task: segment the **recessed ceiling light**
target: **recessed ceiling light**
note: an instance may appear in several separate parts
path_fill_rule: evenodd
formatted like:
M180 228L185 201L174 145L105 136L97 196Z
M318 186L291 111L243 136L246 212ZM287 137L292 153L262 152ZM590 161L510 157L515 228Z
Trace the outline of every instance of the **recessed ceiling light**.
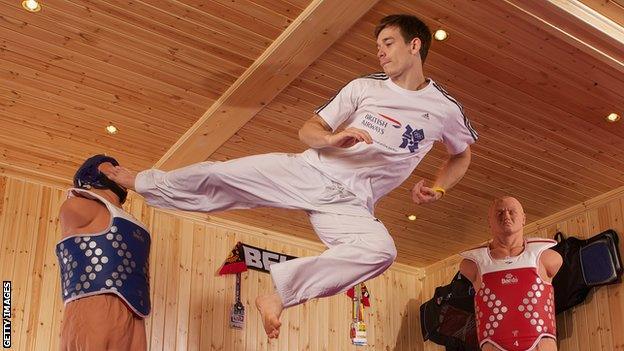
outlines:
M30 12L37 12L41 10L41 6L38 1L34 0L23 0L22 3L23 8Z
M107 126L106 129L107 132L112 135L112 134L116 134L118 131L117 127L112 124L111 124Z
M611 113L606 117L607 121L611 122L615 122L619 121L621 117L617 114L615 113Z
M443 41L447 39L448 39L448 34L445 30L439 29L437 30L436 30L434 34L434 38L439 41Z
M409 219L407 220L414 221L415 221L417 217L415 216L417 215L412 214L411 215L407 215L405 216Z

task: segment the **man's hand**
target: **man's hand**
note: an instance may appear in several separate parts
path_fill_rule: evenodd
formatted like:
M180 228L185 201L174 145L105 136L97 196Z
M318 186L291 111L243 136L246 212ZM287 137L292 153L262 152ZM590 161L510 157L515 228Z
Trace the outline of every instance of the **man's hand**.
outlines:
M350 127L334 134L332 129L320 116L316 115L306 121L299 131L299 139L311 148L319 149L327 147L348 148L360 142L364 142L371 145L374 141L368 132L361 129Z
M335 134L331 134L326 136L327 146L333 147L344 148L348 148L360 142L364 142L371 145L373 141L372 138L368 132L364 130L352 127L348 128Z
M470 146L467 146L463 152L457 154L451 155L440 171L433 184L439 185L432 188L424 186L424 181L422 180L415 184L414 188L412 190L412 198L415 204L426 204L440 199L444 194L444 192L450 189L463 177L467 170L471 160L471 153Z
M424 186L424 180L419 180L421 181L417 182L412 190L412 199L414 203L419 204L424 204L432 202L437 200L442 197L443 194L441 192L435 191L431 188Z
M98 170L112 181L125 188L131 190L135 190L135 183L137 172L132 171L124 167L118 166L114 166L108 162L104 162L98 166Z

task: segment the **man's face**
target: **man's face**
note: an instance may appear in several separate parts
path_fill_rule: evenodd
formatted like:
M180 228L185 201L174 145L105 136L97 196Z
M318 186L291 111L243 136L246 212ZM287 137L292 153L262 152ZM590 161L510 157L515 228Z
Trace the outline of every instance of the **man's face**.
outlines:
M496 201L491 207L489 217L490 227L494 235L510 235L519 232L521 232L525 223L526 219L523 209L519 201L511 197L507 197Z
M413 39L410 43L405 43L400 31L399 27L393 26L384 28L379 34L377 38L378 57L381 67L388 76L395 77L400 75L415 65L420 65L420 58L419 51L421 43L418 38Z

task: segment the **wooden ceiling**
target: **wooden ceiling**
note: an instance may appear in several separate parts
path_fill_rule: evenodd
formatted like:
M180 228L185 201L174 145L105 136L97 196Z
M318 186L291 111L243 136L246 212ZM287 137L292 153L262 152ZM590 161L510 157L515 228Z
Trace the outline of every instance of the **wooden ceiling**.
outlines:
M433 43L424 73L446 87L464 106L481 138L473 148L473 162L465 178L441 201L420 208L410 203L409 190L418 179L432 180L446 156L443 147L435 147L414 173L412 177L378 204L377 213L397 242L400 262L416 266L428 265L488 239L486 211L493 197L510 194L522 201L530 223L624 185L624 122L607 123L604 117L613 111L624 115L624 53L622 37L624 18L623 1L587 0L586 4L613 21L616 35L608 36L552 3L511 0L378 1L340 0L152 0L148 1L94 0L44 0L42 12L28 14L16 0L0 0L0 167L68 182L81 161L90 154L106 152L130 168L143 169L158 165L166 169L203 160L225 160L266 152L300 152L306 147L297 140L297 131L314 110L352 78L379 70L372 30L380 18L390 13L412 13L424 19L433 29L444 28L450 33L449 41ZM303 212L263 209L222 213L217 216L317 241ZM111 122L120 129L117 135L107 135L104 128ZM417 221L407 221L405 214L416 213Z

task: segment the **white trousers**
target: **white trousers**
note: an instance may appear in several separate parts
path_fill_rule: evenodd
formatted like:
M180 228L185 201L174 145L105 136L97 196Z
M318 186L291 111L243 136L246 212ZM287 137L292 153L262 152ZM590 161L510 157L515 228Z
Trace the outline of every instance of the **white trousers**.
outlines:
M247 157L225 162L205 162L168 172L152 169L140 172L136 178L135 187L151 206L166 208L205 212L258 207L272 207L307 210L313 229L328 249L319 256L300 258L272 265L270 269L273 281L285 307L300 304L311 298L329 296L342 292L354 285L372 278L384 272L396 258L396 250L393 240L382 223L369 212L364 202L342 186L311 166L298 155L275 153Z

